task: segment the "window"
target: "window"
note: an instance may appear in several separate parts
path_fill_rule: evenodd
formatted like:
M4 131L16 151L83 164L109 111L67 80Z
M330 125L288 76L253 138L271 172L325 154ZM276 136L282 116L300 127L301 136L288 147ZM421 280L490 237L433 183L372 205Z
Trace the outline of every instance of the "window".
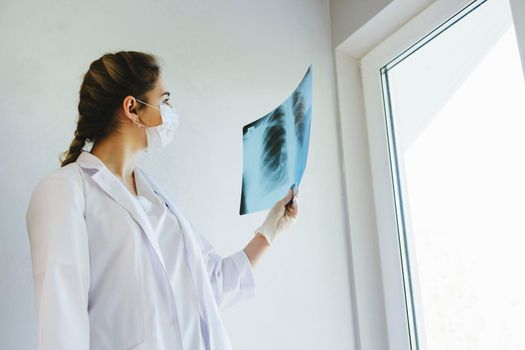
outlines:
M399 54L392 55L392 46L408 40L410 30L400 32L363 60L363 71L378 222L390 338L390 344L401 344L394 338L406 333L408 349L525 349L525 281L522 270L525 265L525 166L525 86L510 5L507 0L473 1L449 17ZM385 183L389 184L389 191L384 190Z

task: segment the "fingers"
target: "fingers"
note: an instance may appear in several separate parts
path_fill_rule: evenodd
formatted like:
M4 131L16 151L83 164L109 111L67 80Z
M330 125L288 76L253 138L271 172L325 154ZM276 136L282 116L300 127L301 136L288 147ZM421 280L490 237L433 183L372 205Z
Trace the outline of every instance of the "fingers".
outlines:
M297 216L299 212L299 207L298 200L296 199L294 199L294 204L293 202L292 208L294 216L294 217L298 217Z
M291 205L286 206L286 211L291 217L296 218L298 214L299 210L298 198L296 197L295 196Z
M291 200L293 193L291 189L289 189L286 195L281 199L281 203L286 204Z
M281 215L286 214L290 215L295 218L297 216L299 208L298 207L299 192L299 188L295 188L295 195L293 190L289 189L286 195L280 200L276 203L275 207L279 208ZM292 199L293 196L293 201Z
M286 214L286 216L287 218L292 220L292 221L296 219L298 215L298 212L290 211L289 210Z

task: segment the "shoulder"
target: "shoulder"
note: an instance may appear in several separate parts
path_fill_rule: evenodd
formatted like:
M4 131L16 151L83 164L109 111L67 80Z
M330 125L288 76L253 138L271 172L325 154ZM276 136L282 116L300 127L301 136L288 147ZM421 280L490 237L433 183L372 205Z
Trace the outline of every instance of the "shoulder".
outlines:
M35 190L43 190L49 188L56 189L56 187L62 187L70 191L76 191L82 189L82 178L81 169L75 161L63 167L57 169L48 174L41 179L36 185Z
M28 212L34 205L43 205L50 206L54 204L71 204L71 205L80 203L80 198L83 197L83 181L81 172L82 170L75 161L63 167L57 169L46 175L40 180L37 183L31 194L31 195L28 207Z

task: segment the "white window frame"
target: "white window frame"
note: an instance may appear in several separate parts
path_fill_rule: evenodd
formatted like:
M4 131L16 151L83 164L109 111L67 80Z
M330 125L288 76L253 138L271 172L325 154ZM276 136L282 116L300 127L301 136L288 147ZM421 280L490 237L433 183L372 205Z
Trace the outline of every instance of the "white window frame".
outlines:
M405 301L394 192L394 183L390 166L384 103L382 93L380 69L394 58L462 9L474 0L437 0L421 11L421 1L395 0L335 49L336 82L345 185L350 232L350 250L354 319L354 332L356 336L356 349L371 350L391 350L415 349L410 345L407 307ZM516 32L525 74L525 0L510 0ZM420 342L420 350L425 350L425 344ZM419 327L420 335L424 328ZM509 1L505 0L487 0L492 1ZM406 242L410 249L411 242Z

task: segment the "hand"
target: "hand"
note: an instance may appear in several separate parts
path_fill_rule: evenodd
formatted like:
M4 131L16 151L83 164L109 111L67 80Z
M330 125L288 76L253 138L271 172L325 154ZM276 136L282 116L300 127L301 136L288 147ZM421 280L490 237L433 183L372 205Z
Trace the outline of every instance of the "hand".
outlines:
M275 240L279 232L285 229L295 222L299 212L298 195L298 189L294 197L292 190L290 189L285 197L275 203L269 212L264 222L255 230L255 234L260 233L265 237L269 245L271 246ZM293 195L293 202L291 200Z

